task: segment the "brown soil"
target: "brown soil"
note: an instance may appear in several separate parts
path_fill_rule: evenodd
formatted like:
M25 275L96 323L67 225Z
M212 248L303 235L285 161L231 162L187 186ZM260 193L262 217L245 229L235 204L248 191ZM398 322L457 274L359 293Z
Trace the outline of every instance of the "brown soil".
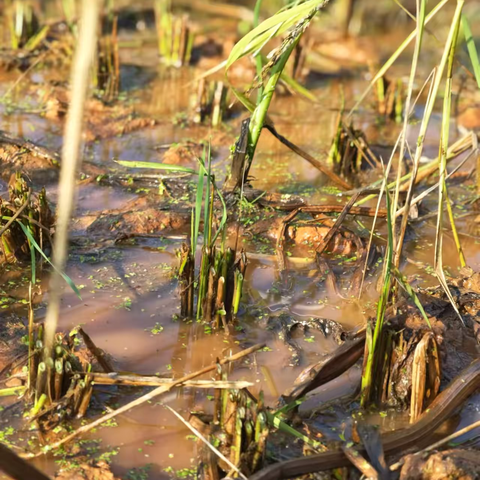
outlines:
M84 140L90 142L102 138L108 138L118 136L141 129L155 125L155 120L149 118L145 118L137 115L133 106L126 105L119 101L107 104L98 99L90 98L85 105L85 114L86 122L84 130ZM69 98L69 93L65 86L58 85L51 85L42 90L40 99L45 107L45 116L52 120L63 121L66 114Z
M93 465L86 463L77 467L73 470L69 470L64 472L60 471L55 478L57 480L118 480L119 478L112 473L109 466L106 462L101 461Z
M406 458L406 462L402 468L399 480L471 480L480 478L480 458L477 450L456 449L452 449L441 452L435 452L426 457L422 456L408 455Z
M25 146L2 142L1 134L0 136L0 176L5 180L9 180L12 174L19 171L31 179L37 184L46 183L57 180L59 172L57 162L53 159L53 155L49 158L34 150L30 150Z

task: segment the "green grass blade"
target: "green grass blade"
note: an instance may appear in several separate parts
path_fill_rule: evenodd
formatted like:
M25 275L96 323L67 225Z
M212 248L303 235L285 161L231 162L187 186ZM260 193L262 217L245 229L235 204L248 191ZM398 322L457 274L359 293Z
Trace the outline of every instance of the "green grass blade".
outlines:
M215 235L212 240L212 244L215 243L215 242L219 235L224 229L227 219L228 214L227 211L226 203L222 194L221 190L218 189L214 182L213 186L214 185L215 190L219 197L220 201L222 205L222 217L218 228Z
M33 246L51 266L58 272L78 297L81 301L82 298L78 289L72 280L64 273L58 270L52 263L39 246L30 232L22 223L18 221L18 223L29 240Z
M390 195L386 190L387 218L388 235L387 252L383 274L383 288L377 306L377 314L375 326L372 339L368 349L368 354L365 367L362 373L361 390L361 404L364 408L372 399L372 390L374 374L374 369L377 362L378 353L377 348L383 329L386 307L390 296L391 284L391 268L392 264L394 247L393 242L393 234L392 217Z
M461 21L461 14L464 4L464 0L458 0L457 5L450 29L447 45L443 56L448 60L443 110L440 144L439 183L438 211L435 244L434 263L435 272L440 283L451 303L460 320L465 323L460 313L447 283L443 267L443 212L447 190L445 179L447 171L447 149L449 141L449 132L450 126L453 71L455 56L456 44ZM456 228L452 217L451 216L451 226L455 236ZM459 254L462 252L460 246Z
M305 87L298 82L293 78L284 72L282 72L280 79L293 91L298 94L313 102L317 102L316 96Z
M23 394L26 390L26 386L17 386L13 387L9 387L1 389L0 390L0 397L14 396L18 396Z
M32 285L35 285L36 281L36 262L35 249L31 243L30 242L29 248L30 246L31 262L31 279Z
M474 72L478 87L480 88L480 63L473 36L466 15L462 13L462 19L461 17L463 32L465 37L465 41L470 58Z
M426 0L421 0L417 2L417 16L416 39L409 80L405 105L405 115L403 121L403 131L401 137L399 158L403 160L407 146L407 140L409 125L409 113L411 109L412 96L418 63L420 56L425 25ZM411 180L405 201L405 213L403 217L399 234L397 236L395 231L396 223L393 221L393 235L397 240L394 262L397 267L399 266L405 233L410 209L410 205L413 194L413 189L420 163L420 157L422 150L422 144L419 137L413 166ZM393 210L396 212L398 207L401 179L403 169L399 166L397 170L396 186L394 194ZM422 124L428 124L429 118L427 107ZM421 131L420 135L423 140L423 132Z
M218 228L212 240L211 244L213 245L221 232L222 232L225 226L228 217L227 208L224 198L221 191L216 185L214 177L207 170L204 163L202 159L198 158L197 159L200 165L200 171L206 176L213 187L219 198L222 205L222 217L219 224ZM209 154L210 156L210 149Z
M319 448L323 445L321 443L311 439L305 435L301 433L283 421L278 417L270 412L267 411L266 414L268 423L272 426L285 433L287 433L315 448Z
M228 80L228 70L236 61L245 56L253 53L257 54L257 59L260 51L272 38L280 36L292 27L303 21L305 17L314 15L320 8L326 4L328 0L309 0L303 3L281 11L264 21L246 35L235 45L230 54L225 67L225 73L226 79L232 91L239 101L251 112L253 112L252 103L244 94L235 88ZM257 97L257 107L264 101L266 95L262 91L263 95ZM283 67L277 68L279 76L284 68ZM268 90L268 84L263 89L264 91Z
M194 217L194 227L192 241L192 253L194 253L197 245L201 215L202 205L203 201L204 183L204 173L205 172L201 171L198 176L196 198L193 217ZM204 223L204 231L206 227Z
M399 269L393 266L393 272L398 282L407 293L419 310L423 318L431 330L432 327L424 309L416 293L406 279L399 270Z
M188 167L184 167L170 164L153 162L134 161L120 160L113 160L117 163L123 166L131 168L153 169L164 170L174 172L184 173L199 174L196 170Z
M206 174L208 182L205 190L204 213L204 243L209 245L209 239L211 239L211 230L212 226L209 221L210 211L211 188L211 184L213 180L211 176L211 167L210 144L206 155L206 147L204 146L203 154L202 158L202 162L205 167L206 164Z
M226 66L226 72L230 68L232 64L241 58L257 50L271 35L275 30L275 36L281 35L298 22L313 9L321 6L326 3L326 0L310 0L301 4L278 13L262 22L259 26L255 28L242 38L234 47L230 53Z
M31 38L29 39L24 48L31 51L35 50L40 44L47 36L50 30L50 26L44 26L38 33Z
M262 2L262 0L256 0L256 2L254 10L254 14L253 27L256 28L260 25L260 13ZM263 67L263 60L261 55L257 55L255 59L256 61L256 73L259 78ZM262 96L263 92L263 88L264 87L260 86L257 93L257 97L258 101Z

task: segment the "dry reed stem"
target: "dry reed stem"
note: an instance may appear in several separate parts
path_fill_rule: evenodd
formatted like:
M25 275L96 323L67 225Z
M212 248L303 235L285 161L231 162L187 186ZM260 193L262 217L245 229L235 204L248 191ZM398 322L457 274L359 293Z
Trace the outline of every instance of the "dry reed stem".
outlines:
M69 224L74 204L74 200L76 173L81 163L80 149L85 100L87 96L91 68L97 43L97 33L99 13L102 2L97 0L84 0L83 4L80 29L71 75L71 97L65 126L61 168L59 184L59 198L57 210L56 236L53 251L53 262L54 268L51 274L49 286L49 301L46 315L45 332L45 358L49 358L57 327L60 308L61 292L63 281L60 272L64 270L68 254L68 246Z
M153 386L170 385L176 381L172 378L163 378L155 376L143 376L132 374L118 374L114 372L110 373L95 373L88 373L87 376L92 378L92 381L97 385L137 386ZM202 380L191 380L184 382L183 386L190 387L208 389L212 388L217 389L240 389L252 387L253 383L246 381Z

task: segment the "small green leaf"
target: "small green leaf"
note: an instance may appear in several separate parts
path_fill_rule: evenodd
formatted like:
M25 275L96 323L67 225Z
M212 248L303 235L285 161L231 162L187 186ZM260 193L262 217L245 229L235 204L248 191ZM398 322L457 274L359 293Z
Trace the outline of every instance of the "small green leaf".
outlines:
M136 168L153 169L164 170L174 172L185 173L198 174L198 172L191 168L175 165L163 163L151 162L136 161L118 160L113 160L117 163L123 166L131 168Z
M465 37L465 41L472 65L477 84L480 89L480 63L473 36L466 15L462 13L462 24L463 30Z
M402 287L407 293L413 301L419 310L422 316L426 322L430 329L432 328L428 318L424 309L418 297L413 289L410 285L405 277L400 272L397 267L392 267L392 271L396 278L399 283Z

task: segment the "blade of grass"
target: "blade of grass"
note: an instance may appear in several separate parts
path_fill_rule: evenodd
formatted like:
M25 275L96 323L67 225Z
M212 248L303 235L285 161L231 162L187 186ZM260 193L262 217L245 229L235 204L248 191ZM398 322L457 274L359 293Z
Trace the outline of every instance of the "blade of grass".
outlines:
M439 168L439 185L438 208L434 261L435 272L439 281L448 297L457 315L464 324L464 322L448 286L443 267L443 209L447 192L446 182L445 180L447 161L446 162L449 137L451 110L452 83L453 67L455 55L456 45L461 19L461 14L464 4L464 0L457 0L457 5L449 34L450 41L444 55L448 61L445 91L441 134L439 152L440 161ZM452 222L452 229L456 231L454 222Z
M426 6L426 0L419 0L417 3L417 13L416 40L408 87L407 98L405 104L405 113L400 146L399 161L397 171L396 187L394 196L393 207L393 211L396 212L398 208L402 170L401 166L404 158L409 124L409 115L414 83L421 50L424 31L424 27ZM414 168L412 173L410 186L405 204L406 204L406 209L396 246L396 250L394 258L394 264L398 267L399 265L406 223L410 209L409 205L413 191L413 187L419 167L419 161L420 157L416 155L415 157ZM393 236L396 238L395 232L396 222L393 222ZM417 144L417 150L419 149Z
M152 169L164 170L174 172L184 173L199 174L195 169L170 164L154 162L133 161L123 160L114 160L115 162L123 166L131 168Z
M382 183L378 197L375 213L370 232L369 242L367 248L367 256L365 260L365 264L363 269L361 285L360 285L358 298L360 299L362 292L366 274L368 261L368 254L372 246L376 223L378 218L378 214L381 204L382 198L385 192L388 197L389 193L386 185L393 161L394 156L397 149L400 141L403 135L400 133L391 154L389 161L385 170L383 174L383 178Z
M70 277L56 267L45 254L40 247L34 238L31 234L27 227L25 227L19 220L18 223L31 244L31 250L33 249L37 250L40 254L54 269L65 281L70 287L80 300L82 299L80 293L78 289ZM34 275L32 272L32 284L34 284ZM34 264L36 263L32 260Z
M262 3L262 0L256 0L254 11L254 16L253 25L254 29L258 27L260 22L260 11ZM256 72L258 77L260 78L263 66L263 61L261 55L257 55L255 58L256 64ZM264 87L260 86L257 92L257 98L258 100L262 97L263 93L263 88Z
M323 445L321 443L311 439L305 435L301 433L280 419L277 415L267 411L266 413L268 422L270 425L285 433L287 433L303 441L310 446L317 449Z
M255 28L246 35L235 45L230 53L226 66L226 72L239 59L257 50L270 36L273 30L277 37L285 32L291 27L297 23L313 9L317 8L327 3L327 0L308 0L302 4L283 10L262 22L259 26Z
M199 233L201 214L202 205L203 201L204 183L204 174L202 171L198 176L196 198L195 205L193 213L194 224L193 228L192 245L191 244L193 256L196 250ZM205 146L203 154L205 155Z
M405 290L415 304L419 310L423 318L431 330L432 327L424 309L416 293L403 275L397 267L393 267L392 271L396 279L399 283L401 287Z
M307 89L293 78L282 71L281 77L281 81L285 83L292 91L300 95L313 102L317 102L316 96Z
M247 150L247 162L244 174L244 182L248 176L249 171L261 133L266 121L269 107L278 82L283 72L285 66L292 52L298 43L301 37L318 11L318 9L327 2L320 2L320 4L313 9L296 24L294 29L290 32L288 36L274 52L270 61L264 68L262 76L270 75L264 86L264 93L253 113L250 120Z
M369 344L368 352L364 370L362 373L361 390L361 405L366 406L372 399L372 391L375 365L378 363L378 354L377 347L383 330L386 308L390 294L391 280L391 269L394 249L393 242L392 214L391 209L390 195L388 191L386 192L388 237L387 250L383 273L383 288L378 302L375 328Z
M465 41L470 58L474 72L475 78L477 82L478 87L480 88L480 63L478 54L468 20L465 14L462 14L462 24L463 32L465 37Z
M312 17L321 8L328 3L329 0L309 0L303 3L281 11L264 21L241 39L233 48L225 66L225 74L226 80L238 100L250 111L252 111L252 104L245 95L234 87L228 79L228 72L230 68L236 61L245 56L255 52L259 52L270 39L280 36L291 28L303 22L306 17ZM283 70L286 59L281 67L271 71L271 77L280 76ZM267 111L269 103L264 92L262 96L258 96L257 107L264 101L267 106ZM278 78L272 84L276 85ZM268 90L266 84L263 89ZM286 58L291 54L290 50Z
M205 190L204 213L204 243L210 247L211 234L212 226L209 221L210 213L210 201L211 197L210 192L213 187L212 183L214 180L211 175L211 160L210 143L208 149L208 153L206 154L205 146L204 149L202 159L202 164L206 166L206 174L208 182L207 186Z
M438 67L428 98L421 124L418 138L414 161L414 165L405 203L405 211L403 215L401 227L396 249L395 264L398 267L405 234L413 191L421 157L423 152L424 141L439 89L445 68L448 67L447 76L447 84L450 84L450 99L446 99L444 103L444 109L442 121L442 135L446 135L442 143L439 154L440 162L440 168L443 168L443 162L446 168L446 160L448 148L448 131L450 127L451 83L451 79L456 41L464 0L459 0L453 17L451 26L439 66ZM444 210L439 207L439 212Z

